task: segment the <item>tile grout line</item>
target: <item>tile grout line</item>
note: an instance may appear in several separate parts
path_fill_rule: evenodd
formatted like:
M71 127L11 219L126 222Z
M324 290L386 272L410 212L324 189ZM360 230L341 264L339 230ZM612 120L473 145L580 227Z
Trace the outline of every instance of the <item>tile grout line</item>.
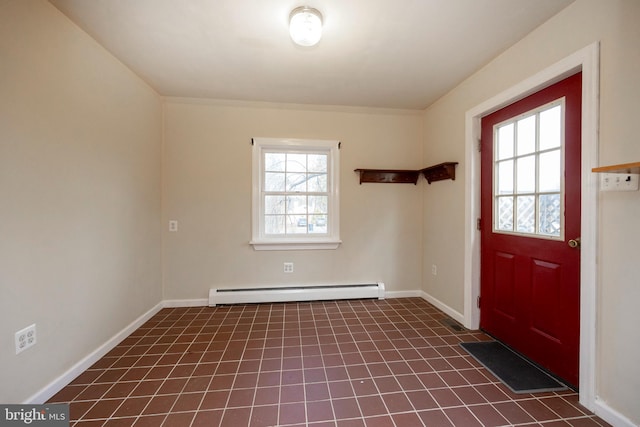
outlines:
M171 413L177 413L172 410L177 404L183 394L185 394L186 387L187 387L191 378L193 378L193 374L197 368L197 365L203 360L206 349L202 351L202 354L198 360L195 364L194 371L192 371L189 377L186 381L173 405L163 423L167 422L167 421ZM211 375L211 378L207 384L207 387L204 392L199 402L196 410L193 416L189 425L193 424L193 423L196 418L197 411L200 407L206 395L206 391L208 388L213 378ZM201 327L200 327L199 331L201 334L209 324L215 312L215 310L210 314L208 315L207 319ZM192 342L192 344L196 342L197 338L197 333ZM203 308L199 311L202 313L207 309ZM198 319L199 316L195 316L194 319ZM209 348L210 343L206 346ZM181 358L178 362L180 362Z
M221 424L230 413L232 391L254 388L251 402L235 400L251 421L258 406L275 406L275 419L280 422L284 372L301 370L302 380L293 374L291 385L296 386L301 382L305 425L316 424L310 417L325 419L326 415L308 412L323 405L308 405L314 401L330 403L334 426L344 420L360 420L363 424L372 419L386 419L398 427L407 420L407 414L415 414L423 425L422 413L432 411L444 420L460 421L462 407L481 425L490 417L518 421L517 426L532 422L538 425L559 421L574 424L571 420L588 420L604 426L597 417L581 407L573 394L565 392L540 395L515 395L467 359L456 346L463 339L483 340L479 332L455 333L439 324L439 319L447 316L421 300L399 299L390 301L345 301L312 303L270 304L267 310L250 305L241 305L223 310L204 308L173 309L160 312L120 343L122 347L107 360L88 370L86 384L77 384L70 402L81 403L82 413L73 425L78 427L102 421L125 419L137 422L146 419L168 423L172 414L191 414L191 426L196 425L203 402L215 378L227 373L232 382L223 389L227 393L225 404L218 410ZM279 370L266 372L279 374L277 404L268 399L259 405L255 405L267 349L279 358ZM138 397L149 399L137 414L114 416L146 381L158 383L150 395L143 393ZM376 395L383 403L383 413L369 416L363 413L359 398ZM433 400L435 406L419 410L409 396L417 385ZM344 412L352 417L338 419L333 404L341 399L354 399L354 411ZM196 409L177 410L179 401L202 390L202 395ZM170 409L147 414L143 413L164 396L175 396ZM512 405L530 420L523 422L498 410L504 404ZM353 375L366 375L372 386L356 391ZM435 400L433 392L445 390L460 403ZM329 385L342 381L350 392L341 397ZM443 386L427 387L422 372L438 380ZM196 375L205 361L212 364L213 374ZM239 378L243 368L256 375L254 387L249 387L250 376ZM108 405L98 408L100 401L120 401L112 410ZM121 381L128 373L143 374L140 379ZM176 373L174 385L182 387L162 390ZM337 368L330 381L328 368L333 367L343 369L344 375ZM395 393L404 398L404 402L393 403ZM326 386L326 396L320 387L307 387L317 383ZM171 367L164 377L160 371L153 369ZM95 398L100 389L91 386L105 386L100 398ZM484 407L491 408L495 415L477 409ZM266 315L267 321L264 331L259 324ZM385 370L376 369L378 357ZM110 411L110 418L97 418ZM248 349L253 350L249 359L245 359ZM85 418L93 410L95 418ZM78 401L83 392L88 396ZM395 386L387 381L395 379ZM264 387L271 387L269 379Z

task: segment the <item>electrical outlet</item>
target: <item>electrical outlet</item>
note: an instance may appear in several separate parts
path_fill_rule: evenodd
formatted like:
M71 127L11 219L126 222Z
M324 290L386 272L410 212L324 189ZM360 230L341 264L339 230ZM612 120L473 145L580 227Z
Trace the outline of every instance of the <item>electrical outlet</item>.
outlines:
M285 262L284 265L284 273L293 273L294 269L294 264L291 262Z
M33 324L15 333L15 342L16 354L17 354L36 344L36 326L37 325Z
M601 191L637 191L639 188L639 174L607 173L601 173L601 185L600 187Z
M169 231L172 232L177 232L178 230L178 221L176 220L170 220L169 223Z
M436 276L437 274L437 267L434 263L431 268L431 271L432 275Z

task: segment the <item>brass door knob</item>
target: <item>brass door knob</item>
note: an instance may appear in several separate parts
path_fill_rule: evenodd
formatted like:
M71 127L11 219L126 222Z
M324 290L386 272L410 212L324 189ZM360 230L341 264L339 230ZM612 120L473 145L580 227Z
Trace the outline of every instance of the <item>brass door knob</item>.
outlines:
M572 239L568 241L568 245L572 248L578 248L582 245L581 244L579 236L578 238Z

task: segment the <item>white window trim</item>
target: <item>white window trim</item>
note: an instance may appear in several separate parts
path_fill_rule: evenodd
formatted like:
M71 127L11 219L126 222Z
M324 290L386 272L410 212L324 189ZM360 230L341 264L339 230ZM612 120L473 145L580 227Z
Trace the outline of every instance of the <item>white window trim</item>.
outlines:
M302 250L337 249L341 243L339 231L339 173L340 169L339 158L339 141L329 140L296 139L284 138L253 138L252 173L252 238L249 243L256 250ZM282 237L269 237L264 234L263 226L262 183L264 174L262 164L262 157L265 150L281 149L286 151L296 148L306 150L318 149L328 151L330 156L329 169L329 181L330 195L328 213L329 217L327 235L315 236L307 234Z

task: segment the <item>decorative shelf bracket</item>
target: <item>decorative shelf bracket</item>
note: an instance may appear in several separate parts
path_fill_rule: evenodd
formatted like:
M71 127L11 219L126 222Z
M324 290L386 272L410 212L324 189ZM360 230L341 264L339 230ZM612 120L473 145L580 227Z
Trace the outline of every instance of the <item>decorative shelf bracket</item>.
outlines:
M355 172L359 173L360 177L360 184L365 183L411 183L416 184L421 173L426 178L429 184L433 182L448 179L455 180L455 167L459 162L447 162L432 166L419 170L400 170L378 169L355 169Z
M427 180L429 184L435 181L445 180L448 179L455 180L455 168L458 162L447 162L425 168L420 171L424 176Z

